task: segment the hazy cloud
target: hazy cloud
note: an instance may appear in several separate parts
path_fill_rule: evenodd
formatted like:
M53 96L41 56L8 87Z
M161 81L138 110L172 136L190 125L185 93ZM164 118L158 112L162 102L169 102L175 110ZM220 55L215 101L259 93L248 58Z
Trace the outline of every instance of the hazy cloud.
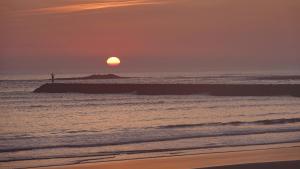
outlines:
M36 9L28 10L19 12L22 14L28 15L43 14L52 14L67 13L82 12L80 11L96 10L110 8L124 7L129 6L149 5L155 5L162 4L167 2L169 1L163 0L129 0L125 1L113 1L97 2L85 3L71 4L53 7L40 8Z

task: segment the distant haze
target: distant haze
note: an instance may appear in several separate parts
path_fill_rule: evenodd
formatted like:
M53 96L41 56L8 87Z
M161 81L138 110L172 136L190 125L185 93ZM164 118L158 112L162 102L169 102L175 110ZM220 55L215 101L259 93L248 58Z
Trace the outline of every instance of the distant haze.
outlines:
M134 0L113 1L109 0L0 0L0 73L25 73L68 72L109 72L112 68L107 67L105 60L110 56L118 56L121 60L121 65L115 69L121 72L183 71L220 70L300 70L300 1L296 0Z

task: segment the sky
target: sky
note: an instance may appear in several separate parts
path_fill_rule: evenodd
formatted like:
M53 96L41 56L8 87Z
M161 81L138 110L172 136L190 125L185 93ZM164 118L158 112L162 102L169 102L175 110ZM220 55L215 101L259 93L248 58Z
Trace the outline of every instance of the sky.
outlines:
M102 72L116 71L121 72L158 72L173 71L180 72L212 70L222 71L229 70L300 70L300 1L294 0L0 0L0 73L38 73L57 72L61 73ZM109 68L104 61L110 56L118 56L121 60L121 66L114 68Z

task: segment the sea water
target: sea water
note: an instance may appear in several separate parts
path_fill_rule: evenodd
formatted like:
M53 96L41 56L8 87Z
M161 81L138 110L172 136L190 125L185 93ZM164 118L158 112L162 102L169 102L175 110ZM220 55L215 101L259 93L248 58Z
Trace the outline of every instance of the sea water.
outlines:
M215 152L289 146L300 141L300 98L288 96L272 97L222 97L203 95L158 95L154 96L129 94L90 94L62 93L58 94L32 93L34 89L45 83L49 83L48 75L21 75L15 76L1 75L0 88L0 168L28 168L46 166L56 166L72 164L153 157ZM138 74L121 74L121 75L134 78L102 80L85 80L57 81L63 83L178 83L195 84L199 83L238 84L300 84L300 79L264 79L256 78L267 75L256 73L249 74L179 73L143 73ZM66 75L62 74L57 77L77 77L82 75Z

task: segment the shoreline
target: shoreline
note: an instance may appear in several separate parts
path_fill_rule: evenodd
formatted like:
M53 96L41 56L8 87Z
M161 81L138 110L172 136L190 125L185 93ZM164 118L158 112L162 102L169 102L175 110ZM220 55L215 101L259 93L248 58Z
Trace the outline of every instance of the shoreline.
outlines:
M279 147L263 149L245 150L231 151L223 152L201 153L182 155L165 156L157 157L123 160L116 160L100 162L95 162L79 164L61 166L43 167L38 168L40 169L121 169L119 168L126 169L200 169L204 168L211 169L225 169L229 168L244 169L252 168L261 169L272 166L272 169L280 169L284 166L300 166L300 143L295 146L287 147Z

